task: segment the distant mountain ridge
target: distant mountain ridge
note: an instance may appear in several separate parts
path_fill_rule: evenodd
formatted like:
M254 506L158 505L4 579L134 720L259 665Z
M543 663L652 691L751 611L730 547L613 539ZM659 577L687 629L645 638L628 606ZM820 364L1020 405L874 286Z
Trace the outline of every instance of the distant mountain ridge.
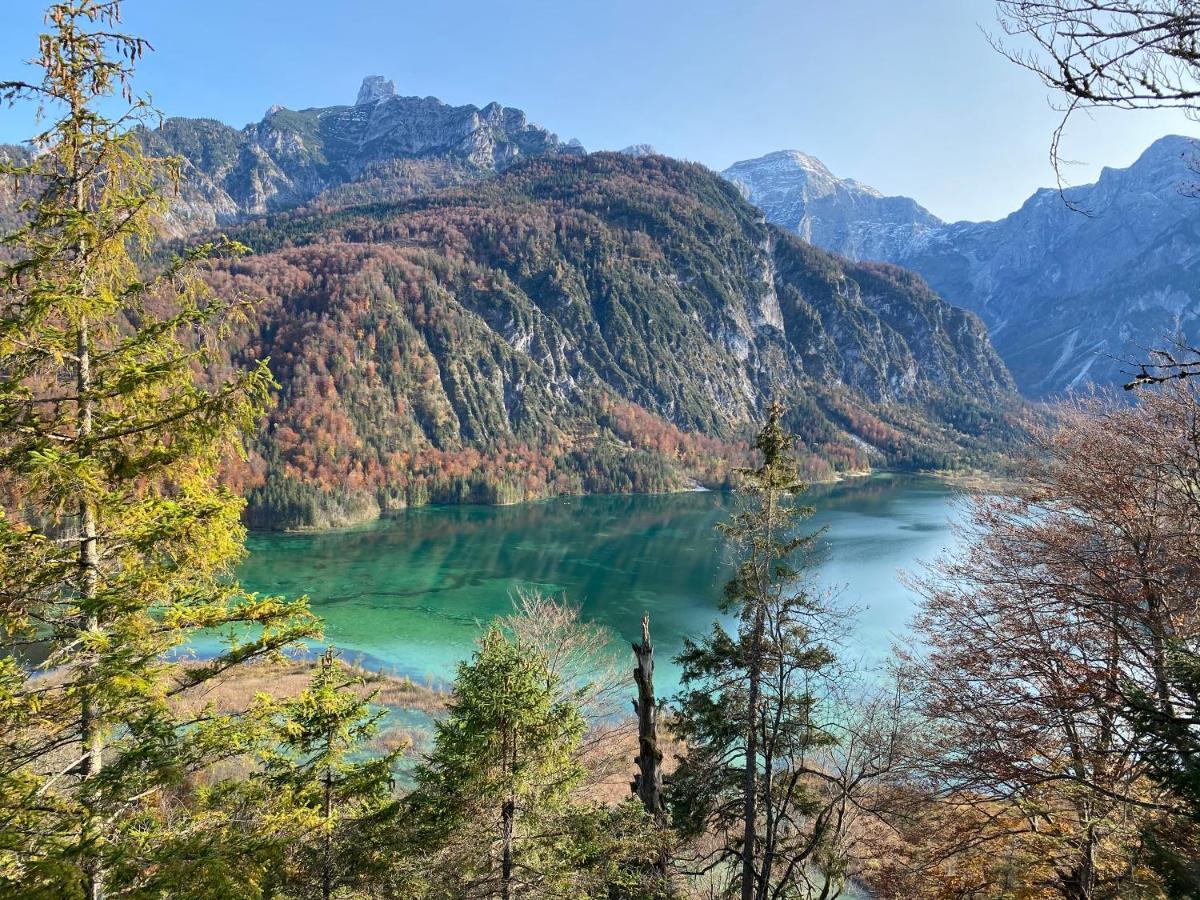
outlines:
M501 171L522 159L544 155L583 153L578 142L562 143L554 133L529 122L522 111L491 103L484 107L447 105L438 99L398 96L393 82L377 75L366 77L354 105L292 110L273 105L260 122L238 129L212 119L167 118L160 127L146 131L146 143L153 152L184 157L183 188L172 208L170 226L178 234L226 226L252 216L292 209L328 196L335 203L403 198Z
M1200 341L1200 202L1181 189L1197 178L1188 166L1194 154L1190 140L1173 136L1157 141L1128 169L1105 169L1096 184L1067 189L1066 196L1088 216L1067 208L1056 190L1040 190L1012 215L998 221L945 223L910 197L886 196L861 182L836 176L816 158L797 151L782 151L735 164L722 173L773 222L820 247L853 259L886 261L915 270L949 302L980 314L1025 395L1049 397L1091 381L1108 386L1123 379L1124 360L1138 359L1176 335ZM381 76L367 76L353 105L291 110L274 105L260 121L239 130L211 119L172 118L144 135L152 151L184 158L184 184L168 215L168 231L175 236L229 227L254 217L306 208L327 211L361 204L395 202L491 178L525 159L582 155L585 149L527 121L523 112L496 104L451 106L436 99L398 96L393 82ZM16 198L0 184L0 227L17 222ZM621 152L634 157L656 156L653 146L637 143ZM0 154L28 153L23 148L0 148Z
M1196 144L1189 138L1169 135L1155 142L1128 169L1105 168L1095 184L1066 188L1063 196L1053 189L1041 189L1011 215L994 222L944 223L908 197L885 197L853 180L837 178L815 159L790 150L735 164L723 172L773 221L828 249L855 259L878 259L914 269L950 302L978 313L989 327L995 345L1025 394L1041 398L1092 383L1111 385L1123 380L1124 360L1144 358L1147 348L1162 346L1172 335L1200 341L1200 199L1191 195Z

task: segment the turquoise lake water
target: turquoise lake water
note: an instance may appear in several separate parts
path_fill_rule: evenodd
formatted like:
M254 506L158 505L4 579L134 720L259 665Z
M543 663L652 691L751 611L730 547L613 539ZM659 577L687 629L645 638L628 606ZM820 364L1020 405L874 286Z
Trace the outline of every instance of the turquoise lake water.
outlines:
M709 629L732 559L714 525L729 515L733 501L727 494L699 492L686 494L576 497L505 507L467 506L419 508L365 527L322 533L252 535L240 577L251 590L295 596L306 594L325 621L327 640L340 648L348 660L360 655L368 668L386 668L421 679L445 680L452 676L456 662L468 656L481 624L510 611L514 590L523 586L569 597L587 617L611 628L617 647L638 635L642 613L649 611L658 658L660 693L675 690L678 672L668 658L679 650L684 635L698 635ZM885 656L912 616L914 598L897 580L898 569L914 569L952 543L953 493L934 479L909 476L880 476L812 488L806 501L818 510L808 525L827 528L826 555L817 577L861 609L843 654L870 664Z

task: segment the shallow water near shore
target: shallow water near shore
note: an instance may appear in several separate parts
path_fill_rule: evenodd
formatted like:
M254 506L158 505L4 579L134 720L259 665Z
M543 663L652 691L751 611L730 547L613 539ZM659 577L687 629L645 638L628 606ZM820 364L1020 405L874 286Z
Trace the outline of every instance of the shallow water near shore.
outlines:
M733 511L733 497L719 493L696 492L679 494L572 497L506 507L468 506L418 508L361 528L317 533L252 535L240 575L247 589L310 598L314 610L325 620L327 640L370 669L384 669L440 684L453 676L455 664L468 656L482 624L511 610L513 594L522 587L565 596L580 606L585 617L610 627L617 651L638 636L642 614L649 612L657 652L659 693L670 694L678 686L678 670L669 658L680 650L684 636L700 636L710 627L733 560L715 526ZM807 526L826 527L826 556L818 572L820 583L841 589L841 600L860 608L842 654L870 665L886 656L894 639L903 636L915 599L897 580L898 569L914 569L952 543L953 491L935 479L913 476L880 476L812 487L806 501L818 510Z

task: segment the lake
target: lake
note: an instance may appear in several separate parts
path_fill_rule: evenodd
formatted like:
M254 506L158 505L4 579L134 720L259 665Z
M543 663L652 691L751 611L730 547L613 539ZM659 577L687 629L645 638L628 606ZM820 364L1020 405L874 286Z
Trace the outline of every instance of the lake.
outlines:
M246 587L259 592L309 596L314 610L326 621L326 637L350 659L361 656L369 669L386 668L424 680L444 681L452 677L455 663L469 655L481 624L511 610L511 597L519 586L567 596L586 616L609 627L621 644L638 636L641 615L650 612L662 694L675 690L678 674L669 658L680 649L684 635L700 635L710 627L732 559L714 525L732 512L733 498L722 493L698 493L575 497L503 507L465 506L417 508L361 528L316 533L251 535L249 556L239 572ZM840 588L843 600L861 607L846 653L870 663L885 657L894 638L904 633L915 599L896 579L899 568L914 568L952 543L953 491L932 478L886 475L812 487L806 501L818 510L809 525L827 528L827 551L818 576L822 583Z
M482 623L512 610L511 597L518 587L564 594L581 607L584 615L609 627L631 666L627 641L639 637L641 615L650 612L656 656L658 694L668 696L678 688L678 669L669 659L680 649L683 636L706 633L717 614L717 603L731 568L731 556L715 526L733 511L733 497L719 493L700 493L574 497L505 507L465 506L417 508L362 528L299 534L251 534L250 554L240 573L246 588L292 596L308 593L314 610L326 621L327 638L351 659L361 655L368 668L387 668L422 680L449 681L457 662L469 655ZM915 569L953 543L954 492L933 478L885 475L811 487L806 501L817 509L807 528L826 527L826 557L818 570L821 583L841 589L841 600L861 607L845 652L869 665L886 657L894 639L904 634L915 600L896 578L900 568ZM393 713L393 721L406 727L427 727L424 715ZM852 884L844 895L853 899L870 896Z

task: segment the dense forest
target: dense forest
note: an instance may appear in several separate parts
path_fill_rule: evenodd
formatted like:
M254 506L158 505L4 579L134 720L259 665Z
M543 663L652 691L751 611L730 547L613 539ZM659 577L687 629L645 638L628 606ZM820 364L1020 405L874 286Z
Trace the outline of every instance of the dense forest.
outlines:
M269 335L272 309L339 296L362 317L291 338L295 357L329 360L318 340L387 341L361 296L391 297L427 349L432 336L471 351L432 360L452 376L401 370L413 392L383 394L387 404L429 403L406 421L430 443L426 490L492 491L507 478L629 477L640 470L581 452L579 469L545 468L515 409L550 415L556 397L520 358L477 336L483 314L445 297L509 293L512 314L537 315L521 279L544 277L526 250L548 233L532 226L498 258L527 266L475 268L473 242L499 239L467 213L468 194L423 199L397 219L355 211L317 229L399 228L387 241L297 240L250 263L238 241L205 242L167 260L155 248L177 163L149 155L129 122L150 112L140 100L117 124L98 111L127 88L146 42L120 32L119 0L68 0L50 5L39 53L40 83L0 82L0 97L40 102L52 111L35 142L42 152L0 162L30 200L6 242L0 277L0 470L6 498L0 528L0 897L411 900L598 898L833 898L861 890L892 898L1163 898L1200 896L1200 614L1200 389L1186 377L1143 385L1129 404L1094 398L1064 403L1052 421L1032 422L1012 494L967 497L963 544L909 579L922 598L914 647L883 671L858 672L840 643L855 614L810 577L825 536L806 527L803 499L816 445L790 431L846 395L716 407L600 338L591 358L596 421L625 456L669 457L708 466L757 412L762 420L721 469L742 502L721 528L734 560L719 621L684 644L680 694L664 699L655 692L653 622L629 622L632 654L561 599L524 595L509 615L481 627L476 647L446 690L362 670L329 650L314 658L322 627L302 600L246 593L231 573L244 552L243 500L227 487L232 458L250 473L266 459L250 456L279 371L247 359ZM892 268L852 267L789 241L769 285L748 266L761 298L773 284L785 322L801 313L800 300L853 275L855 290L829 290L880 341L899 340L881 321L900 310L955 317L910 276ZM856 369L855 403L870 397L878 446L926 434L977 436L995 423L960 397L962 370L903 383L828 349L801 383L816 391L815 372ZM578 190L584 171L611 215L623 215L607 186L629 177L643 195L661 176L671 188L652 205L669 215L681 181L693 177L700 210L745 208L697 168L603 157L517 167L526 195ZM293 379L279 408L325 423L324 444L286 443L280 459L312 479L371 475L367 452L340 470L342 449L367 446L351 407L327 402L353 382L315 371ZM674 333L635 328L630 285L589 295L558 288L563 320L594 295L608 315L579 320L667 343ZM490 406L464 359L527 375L528 404ZM434 721L424 742L390 730L389 709L423 709ZM438 238L457 253L431 253L414 223L444 222L449 209L466 224ZM651 273L673 249L672 233L636 230ZM634 277L635 268L585 267L581 258L561 279ZM890 289L914 304L870 312L860 298ZM198 660L185 652L198 636L223 636L222 651ZM514 436L512 443L469 445L484 425ZM329 269L283 266L335 249ZM556 428L564 453L581 451L582 437ZM241 289L265 286L264 320ZM475 482L465 459L500 473ZM609 389L623 376L640 403ZM344 286L305 293L306 278ZM697 432L665 423L668 407ZM975 387L1005 397L1006 381Z
M230 344L230 362L266 357L281 387L278 404L233 485L248 494L251 526L287 527L344 522L426 502L511 502L562 493L675 490L692 483L725 486L729 464L739 462L770 397L786 400L788 426L803 437L802 465L810 480L884 467L934 470L993 466L1018 431L1019 402L977 319L940 301L918 278L892 267L841 261L767 226L728 184L702 167L663 159L594 154L534 158L492 179L407 201L278 216L237 229L233 235L257 253L216 267L209 280L218 293L263 297L243 345Z

